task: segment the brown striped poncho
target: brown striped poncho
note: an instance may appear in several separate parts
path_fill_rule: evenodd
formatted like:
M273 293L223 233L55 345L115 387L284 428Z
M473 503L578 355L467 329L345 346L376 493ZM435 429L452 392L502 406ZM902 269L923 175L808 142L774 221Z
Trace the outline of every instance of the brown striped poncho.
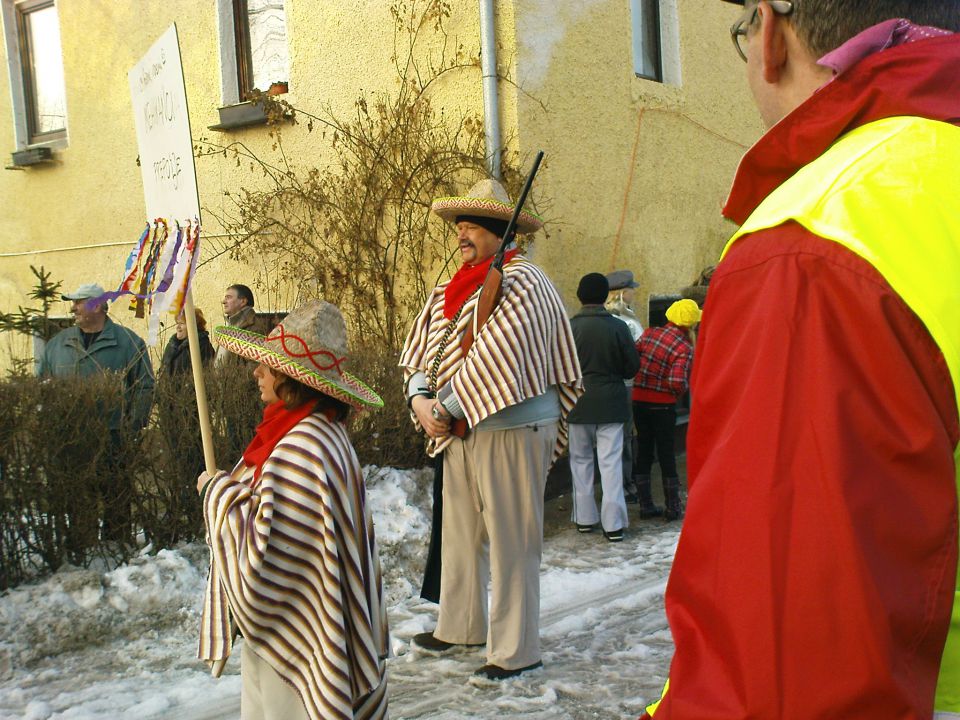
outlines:
M264 464L258 484L251 490L253 470L240 464L232 474L221 473L208 484L204 499L204 513L211 550L211 565L202 618L199 657L212 663L231 654L233 622L240 628L246 643L299 693L312 720L387 718L385 660L388 650L386 615L383 605L379 559L360 466L343 426L318 413L306 417L282 438Z
M582 392L580 366L569 322L559 294L542 270L522 256L518 256L504 266L503 297L477 336L465 359L460 348L460 340L473 318L479 294L475 293L468 299L446 348L437 376L437 389L451 382L471 428L498 411L546 392L552 386L557 386L561 404L561 419L554 459L562 452L567 443L566 418ZM407 337L400 360L407 381L417 370L430 374L444 332L449 322L443 315L445 283L435 288ZM452 442L452 437L430 439L427 450L432 457Z

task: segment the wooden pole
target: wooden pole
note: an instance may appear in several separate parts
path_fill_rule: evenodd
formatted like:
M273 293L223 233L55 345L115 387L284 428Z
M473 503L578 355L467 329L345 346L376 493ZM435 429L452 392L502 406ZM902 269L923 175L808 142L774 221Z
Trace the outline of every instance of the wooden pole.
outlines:
M196 324L196 316L192 296L192 291L188 289L185 296L184 310L196 397L206 472L211 478L217 470L213 445L212 432L203 374L202 359L199 344L199 336ZM227 660L221 659L212 662L210 668L212 676L217 678L221 676ZM236 641L236 633L232 640ZM211 564L213 559L211 554Z
M191 289L187 289L184 307L184 318L186 323L191 362L201 434L205 465L205 469L210 476L214 475L217 469L214 451L211 425L204 381L202 359L196 322L196 318Z

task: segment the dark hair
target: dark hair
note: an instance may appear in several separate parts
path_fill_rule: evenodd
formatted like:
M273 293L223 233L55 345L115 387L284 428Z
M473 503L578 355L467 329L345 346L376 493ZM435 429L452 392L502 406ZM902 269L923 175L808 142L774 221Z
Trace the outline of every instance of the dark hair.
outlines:
M281 372L265 366L267 370L277 379L274 391L289 411L308 402L315 402L315 410L326 411L331 411L333 421L343 422L348 419L351 409L349 405L301 382Z
M195 313L196 323L198 330L203 331L207 330L207 322L205 317L201 309L195 307Z
M482 227L499 238L503 238L510 221L497 218L469 215L459 215L455 217L455 225L461 222L467 222Z
M597 273L589 273L581 278L577 290L577 296L582 304L603 304L607 298L609 291L609 284L607 279L603 274Z
M233 284L226 289L236 291L238 298L244 299L248 307L254 307L254 297L252 291L248 286L241 284Z
M800 39L815 56L819 57L839 47L848 40L869 27L890 19L905 18L916 24L927 25L954 32L960 32L960 0L793 0L794 9L788 19L793 25Z

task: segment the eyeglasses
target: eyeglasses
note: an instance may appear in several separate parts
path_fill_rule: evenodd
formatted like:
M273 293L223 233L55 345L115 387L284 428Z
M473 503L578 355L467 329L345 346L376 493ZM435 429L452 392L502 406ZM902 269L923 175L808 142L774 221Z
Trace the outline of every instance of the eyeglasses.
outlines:
M744 62L748 61L744 44L749 28L756 20L758 13L759 2L744 11L739 20L731 26L730 32L733 43L738 54ZM776 14L787 16L793 12L793 3L789 0L767 0L767 3Z

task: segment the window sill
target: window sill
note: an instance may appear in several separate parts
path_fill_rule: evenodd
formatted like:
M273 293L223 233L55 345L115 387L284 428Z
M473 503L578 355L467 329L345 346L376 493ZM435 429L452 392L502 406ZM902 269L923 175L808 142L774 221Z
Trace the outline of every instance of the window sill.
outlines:
M51 163L55 160L50 146L36 146L11 153L12 163L7 169L18 169L36 165Z
M258 125L267 125L267 116L262 106L250 101L218 108L220 122L215 125L208 126L209 130L225 131Z

